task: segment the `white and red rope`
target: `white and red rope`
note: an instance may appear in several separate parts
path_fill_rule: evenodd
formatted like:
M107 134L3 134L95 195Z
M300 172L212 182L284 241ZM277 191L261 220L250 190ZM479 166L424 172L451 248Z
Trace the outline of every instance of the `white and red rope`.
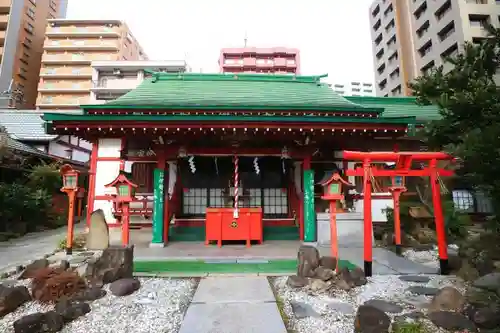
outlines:
M238 209L239 195L239 168L238 163L239 165L239 160L237 156L234 156L234 206L233 217L238 219L239 215Z

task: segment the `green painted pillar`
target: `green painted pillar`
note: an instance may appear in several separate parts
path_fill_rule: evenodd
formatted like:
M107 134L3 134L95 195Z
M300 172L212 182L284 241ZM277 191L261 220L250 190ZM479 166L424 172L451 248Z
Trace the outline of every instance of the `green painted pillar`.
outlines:
M152 227L152 240L151 244L155 245L163 246L164 242L163 236L164 222L164 170L156 168L153 173L154 196L153 210Z
M310 169L306 169L303 171L304 201L304 242L315 242L317 238L316 225L315 201L314 194L314 171Z

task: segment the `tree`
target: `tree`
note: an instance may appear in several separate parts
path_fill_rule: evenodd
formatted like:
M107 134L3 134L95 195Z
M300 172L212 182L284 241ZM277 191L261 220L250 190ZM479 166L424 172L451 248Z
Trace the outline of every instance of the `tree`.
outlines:
M438 105L442 119L427 123L421 134L431 149L443 149L459 158L459 166L457 173L471 185L488 193L492 200L493 207L498 217L500 213L500 91L495 81L500 82L500 42L500 28L487 27L490 37L480 44L466 43L461 53L446 60L454 67L446 72L442 66L416 79L410 86L417 98L418 103L426 105L433 104Z

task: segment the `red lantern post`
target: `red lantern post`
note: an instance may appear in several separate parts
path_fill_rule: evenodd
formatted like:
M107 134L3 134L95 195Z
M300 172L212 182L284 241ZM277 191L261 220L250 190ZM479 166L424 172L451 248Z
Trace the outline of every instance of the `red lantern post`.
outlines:
M121 207L122 238L122 244L126 247L129 243L130 233L129 229L130 219L130 215L129 206L130 202L134 200L135 191L138 186L134 183L130 181L124 173L120 173L116 179L112 182L104 186L107 187L116 187L116 195L114 196L115 210L117 210Z
M61 167L60 172L62 176L63 180L63 186L60 191L65 192L68 196L69 205L68 214L68 225L66 247L66 254L72 254L72 250L74 229L74 203L77 191L78 191L78 182L79 172L73 169L71 165L66 164Z
M342 187L344 185L349 186L353 186L341 177L339 173L335 171L327 173L323 179L319 183L324 188L324 193L321 198L330 202L330 224L331 252L332 256L338 259L338 241L336 219L336 215L337 211L336 206L338 201L343 200L344 198ZM338 264L337 269L338 271Z
M396 253L400 255L401 253L402 238L401 235L400 210L400 198L401 194L407 190L405 186L405 176L393 176L392 179L392 186L388 188L392 195L393 201L393 207L394 229L394 234L395 240L394 238L396 249Z

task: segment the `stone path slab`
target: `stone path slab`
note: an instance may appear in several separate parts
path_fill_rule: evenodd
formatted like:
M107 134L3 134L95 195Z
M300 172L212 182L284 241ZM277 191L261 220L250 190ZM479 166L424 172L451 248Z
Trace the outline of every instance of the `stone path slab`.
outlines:
M389 250L381 248L373 248L373 265L372 269L374 275L386 275L427 274L437 274L438 270L437 269L420 264L399 256ZM339 255L341 259L350 261L352 263L362 268L364 267L364 258L363 253L364 251L362 247L341 247L339 250ZM330 247L321 246L317 247L322 255L329 255L330 251Z
M266 277L256 276L237 276L235 277L208 277L201 280L192 302L187 311L180 329L179 333L287 333L286 329L278 309L273 292Z
M275 302L275 298L267 279L259 276L237 276L235 277L207 277L201 281L192 301L194 303L218 303L241 302L251 302L256 303Z
M0 273L6 272L14 268L19 265L25 265L34 260L39 259L45 255L53 252L57 248L59 241L65 237L67 232L67 227L63 227L57 229L34 233L31 233L19 238L10 240L6 242L0 242ZM86 225L83 221L75 225L75 234L83 231Z

